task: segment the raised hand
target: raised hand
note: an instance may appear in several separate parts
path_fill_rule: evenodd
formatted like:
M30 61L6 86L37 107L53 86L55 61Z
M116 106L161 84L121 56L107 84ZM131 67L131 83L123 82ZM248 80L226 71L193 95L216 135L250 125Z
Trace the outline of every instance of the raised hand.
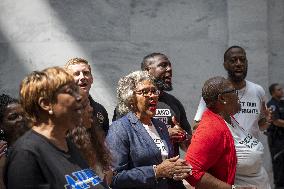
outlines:
M264 110L265 117L267 122L272 123L273 122L273 118L272 114L273 116L273 111L271 107L269 108L265 107L267 108Z
M176 120L175 116L172 117L172 121L174 125L174 126L168 129L170 137L173 141L179 142L185 140L186 134L186 132L180 127L180 123Z

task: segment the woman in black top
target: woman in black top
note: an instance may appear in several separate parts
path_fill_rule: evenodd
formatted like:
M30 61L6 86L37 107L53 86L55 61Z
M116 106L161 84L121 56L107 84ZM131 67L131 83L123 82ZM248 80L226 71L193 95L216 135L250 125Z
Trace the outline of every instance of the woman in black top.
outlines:
M24 114L24 110L23 109L17 100L5 94L1 94L3 95L0 95L0 189L4 188L3 177L3 172L6 160L6 156L8 151L6 147L10 146L21 136L29 129L28 126L28 122Z
M81 100L81 96L78 88L74 81L73 77L61 68L58 67L48 68L42 71L35 71L28 75L22 82L20 88L20 102L25 111L32 122L32 128L19 139L12 148L8 158L6 176L7 188L50 188L54 189L69 188L106 188L100 178L89 167L87 163L82 157L80 153L72 142L66 138L67 131L82 123L81 122L81 113L82 109Z

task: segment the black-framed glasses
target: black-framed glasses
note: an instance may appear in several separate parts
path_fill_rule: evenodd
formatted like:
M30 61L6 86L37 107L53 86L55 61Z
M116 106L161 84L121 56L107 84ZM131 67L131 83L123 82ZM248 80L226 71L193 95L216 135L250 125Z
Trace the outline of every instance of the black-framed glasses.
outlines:
M136 94L141 95L145 97L148 97L152 95L150 94L158 96L160 93L160 91L156 88L148 88L144 89L135 91Z
M238 91L235 89L227 89L229 90L225 90L222 92L218 94L234 93L237 95L238 95Z

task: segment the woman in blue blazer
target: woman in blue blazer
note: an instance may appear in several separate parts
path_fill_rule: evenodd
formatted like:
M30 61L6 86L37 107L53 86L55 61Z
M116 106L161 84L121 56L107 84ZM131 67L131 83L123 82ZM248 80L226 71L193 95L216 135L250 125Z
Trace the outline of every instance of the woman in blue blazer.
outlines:
M191 167L185 163L186 162L177 156L173 158L173 147L171 143L166 125L157 119L153 119L157 105L159 92L154 84L154 80L146 71L136 71L120 79L118 83L117 96L118 94L118 111L125 116L114 122L111 125L106 139L111 152L114 158L114 176L111 185L113 189L124 188L163 189L174 189L185 188L181 181L174 180L181 180L189 175L191 171Z

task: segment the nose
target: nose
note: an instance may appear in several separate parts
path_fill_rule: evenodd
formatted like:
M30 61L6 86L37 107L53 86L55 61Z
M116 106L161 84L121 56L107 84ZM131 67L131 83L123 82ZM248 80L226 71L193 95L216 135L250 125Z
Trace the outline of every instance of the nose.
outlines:
M79 79L85 79L85 75L82 73L84 72L80 72L79 77Z
M172 68L170 64L168 66L167 64L166 70L168 71L172 71Z
M242 59L241 58L237 58L236 63L236 65L243 65L244 63Z

